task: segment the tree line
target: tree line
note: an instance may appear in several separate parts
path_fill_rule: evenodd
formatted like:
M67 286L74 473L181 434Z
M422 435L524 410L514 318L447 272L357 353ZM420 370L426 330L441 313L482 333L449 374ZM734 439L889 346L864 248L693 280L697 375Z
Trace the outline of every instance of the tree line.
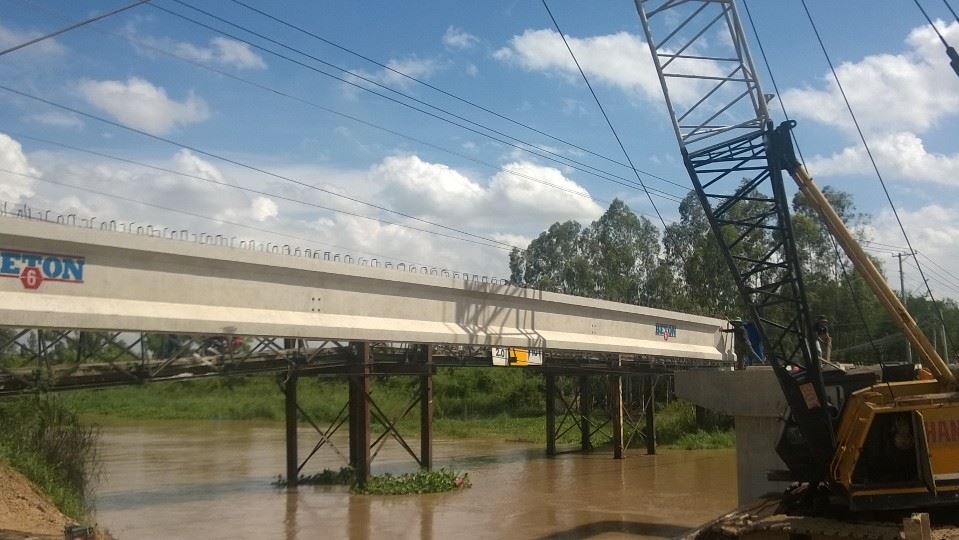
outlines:
M661 230L648 219L635 213L622 201L616 198L602 216L587 226L573 220L551 225L530 243L525 251L515 249L508 255L512 283L524 287L730 319L747 317L731 275L696 195L691 190L679 205L679 219ZM793 231L812 317L825 316L832 324L834 360L868 363L905 360L905 344L895 325L841 251L803 195L797 192L791 202ZM826 186L822 192L860 241L866 241L871 216L858 211L851 194ZM932 340L935 334L943 350L942 328L935 307L925 294L907 294L906 306ZM955 360L954 344L959 336L959 306L952 300L937 299L943 314L950 356ZM737 249L756 254L770 246L760 241L750 245L739 245ZM886 261L873 257L873 262L882 270ZM748 203L741 211L749 213Z

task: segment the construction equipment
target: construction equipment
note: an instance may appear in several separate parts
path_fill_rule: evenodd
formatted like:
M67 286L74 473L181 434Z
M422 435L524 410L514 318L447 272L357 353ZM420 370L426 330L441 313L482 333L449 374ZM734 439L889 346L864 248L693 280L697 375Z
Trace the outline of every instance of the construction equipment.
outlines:
M959 504L959 397L955 377L793 153L792 121L774 126L766 106L775 97L762 92L734 0L635 0L673 125L690 178L752 321L758 323L768 363L773 367L791 411L776 450L788 468L788 478L799 483L803 496L792 498L810 511L838 505L851 510L897 510ZM918 353L923 368L933 376L927 380L892 381L823 367L816 327L825 327L811 318L792 230L783 170L791 176L862 277Z

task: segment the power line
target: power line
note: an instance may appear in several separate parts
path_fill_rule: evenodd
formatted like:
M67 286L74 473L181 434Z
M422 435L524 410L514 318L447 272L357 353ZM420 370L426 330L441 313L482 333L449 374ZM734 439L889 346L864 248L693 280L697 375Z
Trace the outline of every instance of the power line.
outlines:
M498 244L511 249L522 249L504 242L414 216L380 205L366 201L317 186L280 174L186 144L112 121L90 113L40 97L2 85L0 85L0 90L89 118L93 120L171 145L186 149L231 164L287 182L366 206L410 219L422 223L468 236L494 244Z
M190 17L155 4L150 5L156 9L206 29L246 44L256 49L290 62L412 110L458 127L516 149L628 188L637 189L637 185L629 179L548 150L539 148L532 144L449 111L382 84L369 78L326 61L300 49L293 47L255 31L179 0L171 0L177 3L285 49L294 52L321 64L346 74L349 78L341 77L297 60ZM362 85L350 78L363 81L409 100L490 132L488 133L416 106ZM683 197L657 189L652 189L660 196L679 203ZM686 186L669 182L685 189Z
M947 8L956 20L958 23L959 21L959 14L955 11L951 5L948 0L943 0L943 1Z
M920 11L927 21L929 25L934 31L944 46L948 49L949 45L940 31L932 19L927 12L920 3L919 0L912 0L916 6Z
M130 42L136 46L142 47L163 55L188 63L196 67L279 96L292 100L319 110L389 134L478 164L496 171L502 172L537 183L603 204L608 205L608 201L595 198L587 192L563 187L533 176L511 169L493 164L477 158L412 136L360 118L277 89L233 74L227 71L213 67L174 52L169 51L128 35L94 29L100 33ZM60 16L60 14L43 6L36 6L47 12Z
M909 251L912 255L918 270L926 286L928 295L934 306L940 322L945 327L945 322L942 312L926 280L923 270L894 203L883 178L856 116L846 94L814 20L805 0L800 0L812 28L822 51L826 59L833 77L842 96L849 114L853 121L870 161L905 240Z
M652 207L663 226L665 236L667 227L666 223L644 182L634 166L629 154L604 108L570 46L557 21L547 4L546 0L542 0L543 5L579 71L583 79L602 114L613 135L635 175L646 194Z
M68 32L72 30L89 24L109 17L138 6L151 0L140 0L130 4L120 7L99 15L83 20L60 29L29 40L15 46L0 51L0 56L13 52Z
M845 284L861 322L870 346L877 358L881 358L870 328L867 322L862 304L856 294L851 280L848 274L845 263L840 253L838 244L835 237L829 234L837 264L838 264ZM779 104L785 119L789 121L790 117L786 109L773 71L750 10L747 0L743 0L744 7L763 60L777 96ZM800 160L805 168L805 160L798 139L794 134L793 138ZM820 215L820 222L825 226L825 221Z
M629 168L627 164L536 128L526 123L521 122L434 85L374 59L295 24L238 0L230 0L234 3L287 27L309 36L349 54L362 59L394 74L421 85L494 116L576 149L614 164ZM647 175L679 187L687 187L680 184L646 171L640 171Z
M334 208L278 194L187 173L168 168L142 162L68 144L12 131L7 131L18 137L83 153L172 174L224 187L264 196L349 216L400 227L411 230L448 238L472 243L486 247L504 250L508 248L479 241L460 237L381 219L374 217Z

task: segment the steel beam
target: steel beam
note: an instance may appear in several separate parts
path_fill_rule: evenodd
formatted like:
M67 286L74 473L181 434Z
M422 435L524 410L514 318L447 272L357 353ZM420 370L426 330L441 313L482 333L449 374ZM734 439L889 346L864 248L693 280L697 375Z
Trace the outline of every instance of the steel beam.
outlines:
M656 385L654 377L650 376L646 387L648 391L648 395L644 410L645 423L646 423L645 429L647 454L652 455L656 455L655 407L655 387Z
M530 347L556 350L618 353L725 363L733 358L725 321L675 312L493 284L286 255L0 217L0 255L6 263L1 276L18 279L25 268L43 267L46 256L54 255L47 270L59 270L57 255L84 259L81 280L55 281L48 275L41 280L0 279L0 325L12 327L137 331L158 333L288 337L310 339Z

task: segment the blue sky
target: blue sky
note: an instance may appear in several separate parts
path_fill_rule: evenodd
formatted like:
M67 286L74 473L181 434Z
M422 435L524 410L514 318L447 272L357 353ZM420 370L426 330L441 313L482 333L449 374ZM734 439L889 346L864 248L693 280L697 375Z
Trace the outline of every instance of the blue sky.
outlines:
M0 91L0 170L0 190L0 199L67 213L311 247L492 275L506 275L506 251L382 223L387 220L459 237L461 233L425 224L424 220L520 247L553 222L569 219L590 222L614 196L625 199L637 212L653 215L645 194L453 126L175 17L148 5L0 58L0 77L5 85L282 176L267 175ZM567 141L620 161L621 153L538 2L271 2L247 0L252 5L454 94ZM808 1L918 249L942 268L930 265L937 294L959 296L959 226L954 218L959 155L956 143L959 85L940 46L911 1ZM799 2L754 1L750 3L787 106L800 123L799 138L818 182L852 192L861 210L873 214L873 239L896 247L904 244L849 126ZM649 57L632 1L575 2L555 0L550 4L638 167L685 186L689 185L657 85L650 86ZM415 98L567 158L629 178L630 171L483 112L269 20L227 0L192 3L230 21ZM118 5L112 2L0 0L0 46L8 46ZM185 14L329 72L336 71L197 13L171 0L156 0L155 5ZM191 175L181 176L39 142L38 137ZM939 1L925 2L952 42L959 45L959 28ZM67 183L196 214L181 215L43 181ZM429 143L423 145L316 108L323 106ZM296 98L289 99L172 57L168 52ZM402 212L403 216L330 195L330 191ZM666 219L677 216L675 201L655 199ZM649 186L682 196L686 190L649 178ZM266 194L230 190L194 177L240 185ZM918 277L910 270L907 287L919 288ZM362 87L369 83L338 73ZM767 93L773 88L762 68Z

